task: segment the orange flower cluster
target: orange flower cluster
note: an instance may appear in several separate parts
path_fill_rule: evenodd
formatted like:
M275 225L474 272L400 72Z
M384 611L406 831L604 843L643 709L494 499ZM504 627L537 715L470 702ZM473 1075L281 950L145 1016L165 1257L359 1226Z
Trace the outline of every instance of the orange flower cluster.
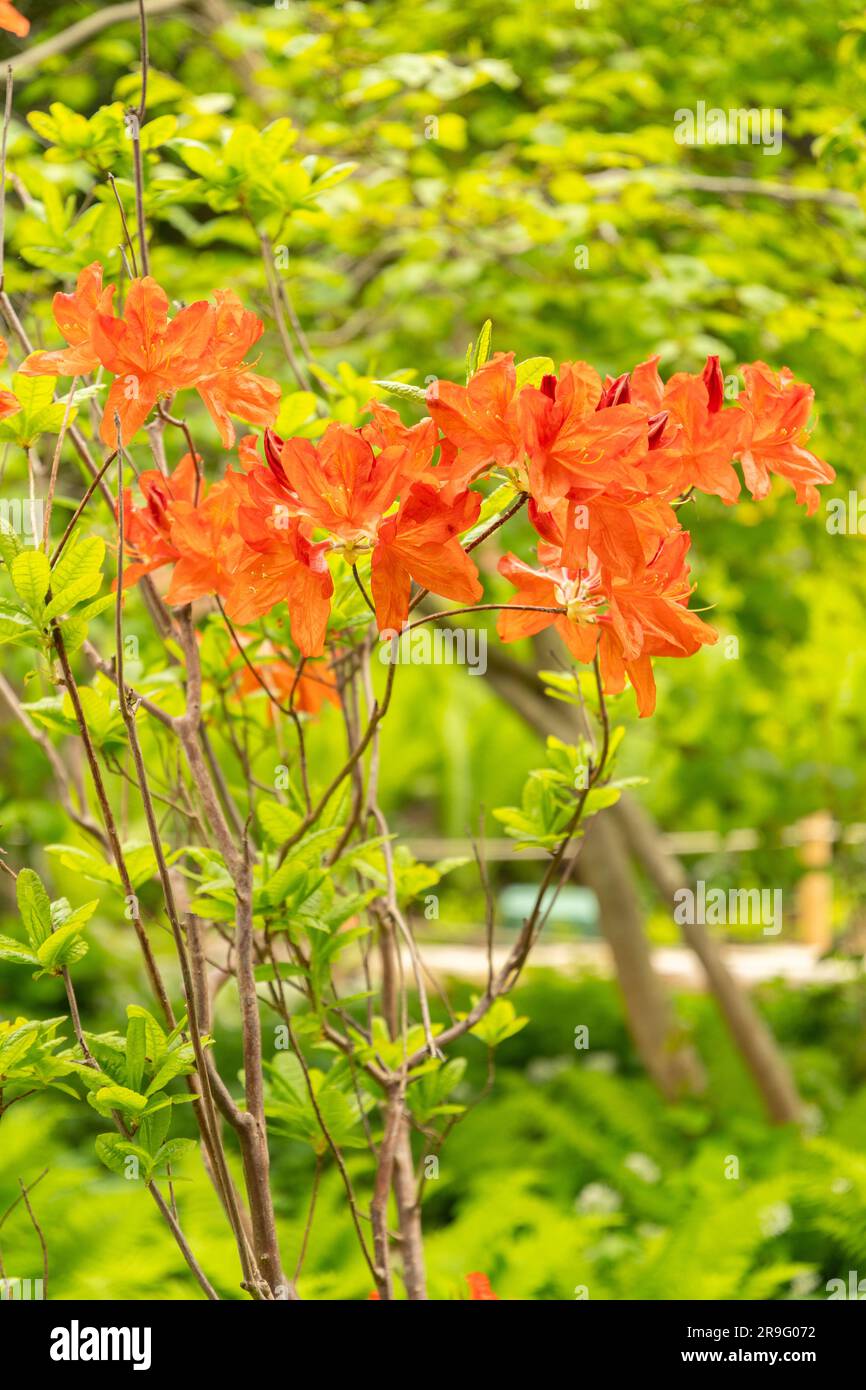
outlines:
M111 448L116 444L116 416L120 418L122 442L128 443L158 402L183 389L196 389L212 417L225 447L232 447L235 437L231 414L257 425L269 425L278 413L281 392L277 383L252 371L244 360L263 332L263 325L253 312L245 311L233 291L217 291L215 306L202 300L185 307L169 320L169 298L151 276L132 281L121 318L112 313L113 287L103 287L103 267L96 261L80 272L74 294L56 294L53 303L54 320L68 345L65 350L32 353L20 369L26 374L79 376L95 371L101 366L114 375L102 419L101 438Z
M496 471L527 497L528 517L539 538L536 564L505 553L498 569L517 589L497 621L501 640L516 641L553 625L580 663L599 659L605 691L618 692L631 682L642 717L654 711L653 656L688 657L718 636L690 607L689 535L680 524L676 504L694 489L734 504L741 490L737 459L753 498L766 496L773 473L787 479L810 513L818 506L818 486L832 480L834 471L807 449L812 389L760 362L744 367L745 391L727 406L718 358L710 358L701 374L678 373L663 384L656 358L605 382L584 362L566 363L538 384L520 384L512 354L497 354L464 385L437 381L427 393L428 418L408 428L393 409L372 401L370 423L357 430L332 422L316 444L305 438L282 439L271 429L240 441L240 464L205 492L188 455L169 478L154 470L140 476L144 507L126 502L131 563L125 583L170 562L174 567L166 601L177 605L217 593L232 620L247 625L286 601L293 640L306 658L323 654L334 586L327 557L339 552L350 566L369 556L372 603L380 632L399 633L409 615L413 584L462 605L474 605L483 593L477 569L461 540L477 521L483 497L473 486ZM74 296L59 296L54 312L70 348L30 359L30 370L80 372L97 360L116 373L105 418L117 407L129 435L162 391L184 384L196 388L229 443L232 433L229 412L259 421L274 414L276 387L251 373L242 360L262 329L229 292L217 294L217 305L194 304L168 321L166 296L148 279L132 284L123 320L111 315L98 267L87 269ZM141 394L133 407L123 398L123 379L135 373Z
M497 355L464 386L442 381L428 392L428 410L443 432L443 465L452 480L475 481L497 463L529 494L528 515L539 536L538 565L531 566L509 552L500 562L499 571L517 587L513 605L502 613L497 626L502 641L514 641L554 625L577 661L590 662L598 652L605 691L622 691L627 677L635 689L640 716L652 714L656 702L652 656L688 656L718 635L687 607L691 591L687 558L691 538L681 526L673 504L694 488L734 504L742 488L732 461L738 458L753 498L768 494L771 472L788 479L811 514L818 505L817 485L833 480L834 471L806 448L813 390L759 362L743 368L746 388L734 405L724 408L724 381L717 357L710 357L702 374L677 373L663 385L655 357L616 379L602 380L587 363L563 363L558 375L519 389L513 355Z
M317 446L305 439L281 440L271 429L265 432L263 462L251 436L241 442L240 455L246 473L229 472L194 504L195 473L191 460L185 459L169 479L152 470L139 479L147 506L129 510L128 540L136 561L126 573L125 583L169 562L176 563L166 600L175 605L209 594L220 594L232 621L250 623L284 600L288 604L292 637L305 657L323 653L333 587L326 556L337 550L353 565L364 552L371 557L373 598L380 630L398 631L408 617L412 581L460 603L474 603L483 593L475 565L462 548L458 537L476 521L482 501L480 494L441 479L433 461L439 435L432 420L406 428L395 410L372 402L372 423L359 431L332 423ZM324 531L329 539L316 540L313 533Z

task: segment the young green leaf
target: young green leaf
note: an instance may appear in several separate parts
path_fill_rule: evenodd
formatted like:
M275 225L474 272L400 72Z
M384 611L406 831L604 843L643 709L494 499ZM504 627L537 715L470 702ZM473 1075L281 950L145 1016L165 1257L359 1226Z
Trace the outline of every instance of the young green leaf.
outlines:
M47 891L37 873L31 869L24 869L19 872L16 882L16 894L19 910L30 941L35 950L52 934L51 906Z

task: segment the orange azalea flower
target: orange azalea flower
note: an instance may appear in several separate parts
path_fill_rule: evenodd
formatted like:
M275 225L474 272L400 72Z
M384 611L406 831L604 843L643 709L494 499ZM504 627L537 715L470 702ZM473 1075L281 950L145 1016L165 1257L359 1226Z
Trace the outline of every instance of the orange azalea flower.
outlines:
M238 456L240 464L244 471L248 473L254 468L261 466L261 460L258 450L258 436L254 434L249 434L241 437L238 443ZM266 428L265 437L275 432Z
M435 445L435 428L430 421L420 432L401 431L412 438L409 443L396 432L391 422L385 422L395 443L388 442L377 456L364 433L338 423L330 424L317 445L300 437L283 442L271 430L265 434L265 456L270 469L253 469L249 475L251 496L262 508L287 507L340 539L348 547L350 559L354 546L369 547L375 540L380 522L408 481L422 475L429 467ZM387 439L380 423L372 432L375 438Z
M614 578L610 587L608 612L605 616L599 651L601 672L605 691L616 694L623 689L626 675L634 688L640 717L651 715L655 708L656 690L650 656L682 657L692 655L703 645L718 641L718 633L687 607L691 592L686 556L692 540L687 532L680 530L666 538L652 562L640 575L627 580Z
M273 697L281 704L312 716L317 715L326 701L339 707L335 677L324 662L306 660L300 669L279 656L270 642L266 641L260 645L252 662L256 674L245 664L241 671L240 692L245 695L262 691L262 681Z
M131 489L124 489L124 521L125 539L134 561L124 570L123 587L134 584L143 576L178 559L180 553L171 538L171 506L178 501L194 504L197 479L195 463L191 454L186 453L168 478L157 469L141 472L137 483L145 499L144 507L133 506Z
M481 495L467 490L451 497L450 490L440 491L428 483L415 483L397 513L380 524L372 561L372 592L379 630L397 632L408 618L412 579L437 594L464 604L475 603L483 594L476 567L461 545L458 536L473 525L479 515Z
M18 37L24 37L30 32L30 21L24 16L7 0L0 0L0 28L9 32Z
M563 363L558 377L544 377L541 388L525 387L517 397L517 411L529 464L528 487L541 509L549 510L575 486L594 487L600 491L611 482L643 492L647 486L639 467L648 450L646 413L634 404L608 404L603 398L601 379L587 363Z
M234 622L247 623L269 611L276 603L288 603L292 638L304 656L317 656L323 653L333 585L326 559L328 542L313 544L308 537L299 518L274 516L255 508L242 505L239 512L240 533L245 545L244 554L226 594L226 610Z
M564 568L561 549L546 544L539 547L540 568L534 570L511 554L500 560L499 571L518 587L513 602L534 607L565 607L565 614L503 610L496 627L502 641L513 641L554 626L577 661L591 662L598 646L604 690L610 694L622 691L627 677L635 689L640 717L647 717L655 708L655 686L650 656L686 656L717 640L717 633L687 608L691 592L686 561L691 536L679 529L665 539L648 565L632 577L605 576L594 561L588 571Z
M470 1292L469 1297L470 1301L498 1301L498 1297L491 1288L489 1277L485 1273L475 1272L465 1275Z
M599 636L599 610L604 601L597 565L592 571L567 568L561 564L534 568L509 552L499 562L498 571L515 586L517 591L511 601L516 607L502 610L497 621L497 631L501 641L510 642L534 635L553 626L577 661L589 664L594 658ZM559 614L533 610L557 607L567 610Z
M371 422L360 430L361 436L372 446L384 451L390 446L400 446L406 451L405 474L407 478L421 478L430 468L433 452L439 441L435 421L429 418L409 427L405 426L397 411L372 399L365 408L373 417Z
M723 410L723 380L717 358L710 358L701 376L678 372L663 386L657 370L658 357L638 366L632 376L632 399L640 399L649 409L666 410L668 416L657 446L646 461L645 470L650 487L674 496L694 487L705 493L719 496L728 505L735 503L742 489L731 460L738 455L743 420L741 412L734 408Z
M813 514L820 502L816 485L831 482L836 477L833 468L805 448L809 438L808 421L815 394L810 386L795 381L789 369L784 368L778 373L760 361L742 368L747 388L738 400L745 413L743 424L742 462L745 480L754 499L764 498L770 490L770 473L777 473L793 484L797 502L805 504L809 515Z
M172 503L170 510L170 542L178 554L166 600L171 605L182 605L209 594L227 595L246 553L243 541L235 528L241 494L236 483L244 477L229 470L224 479L213 486L205 499L197 505L187 500L178 500Z
M99 358L93 345L92 336L93 328L97 314L111 315L114 286L103 287L103 267L97 260L83 269L77 277L76 289L72 294L56 293L53 300L53 315L58 328L68 344L67 349L35 352L26 359L21 368L22 373L32 375L75 376L89 374L99 366Z
M195 387L217 426L223 445L228 449L234 444L235 430L229 415L234 414L253 424L267 426L272 424L279 410L281 391L277 382L252 372L243 360L262 335L264 325L253 312L244 310L238 296L232 291L216 291L213 334L207 353L213 364L195 383Z
M20 403L14 394L10 391L0 388L0 420L18 412L21 408ZM0 336L0 367L4 364L8 355L8 345L5 339Z
M675 512L666 501L657 497L629 492L612 486L603 493L585 495L582 489L575 489L549 513L542 513L531 497L528 506L529 520L543 539L562 548L562 562L571 568L587 569L591 551L605 568L614 574L627 576L643 567L656 553L663 538L678 525Z
M374 423L359 431L333 422L317 445L300 437L282 442L272 430L265 433L264 450L268 467L252 466L248 474L252 509L244 509L241 528L249 544L269 554L271 568L286 551L285 538L289 519L326 530L337 540L350 564L360 551L372 551L372 587L379 629L397 630L407 619L412 579L441 595L469 603L481 596L476 569L459 544L458 535L476 521L482 500L478 494L435 486L439 472L430 466L437 436L431 420L420 427L406 428L393 410L373 406ZM250 562L249 572L255 574L261 592L255 603L263 603L269 590L260 566ZM404 500L395 514L388 515L401 493ZM297 526L289 529L292 542L303 533ZM244 611L249 611L252 600L238 597Z
M144 422L159 398L170 396L181 387L193 384L202 372L202 360L212 338L214 309L202 300L183 309L169 322L169 299L152 276L133 280L129 289L122 319L100 312L95 315L92 331L93 346L99 361L116 376L108 395L100 432L103 442L111 448L116 442L115 414L120 416L122 442L128 442Z
M497 353L463 386L444 380L432 383L426 394L428 412L444 434L442 468L447 480L466 483L492 465L513 466L522 461L524 451L515 407L516 389L516 372L513 353Z

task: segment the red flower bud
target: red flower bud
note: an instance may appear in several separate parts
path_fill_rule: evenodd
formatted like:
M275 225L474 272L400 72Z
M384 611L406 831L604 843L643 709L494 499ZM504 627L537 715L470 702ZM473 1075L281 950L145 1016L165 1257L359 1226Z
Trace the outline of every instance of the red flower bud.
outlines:
M280 482L285 485L286 479L281 460L281 456L284 440L271 428L266 428L264 432L264 451L265 459L271 471Z
M702 374L702 379L707 388L708 396L708 409L710 413L715 413L722 409L724 398L724 378L721 370L719 356L708 356L705 368Z
M624 373L615 379L608 376L605 381L603 391L596 409L600 410L615 405L626 404L630 403L630 382L628 373Z
M659 447L669 415L669 411L664 410L648 418L648 448L651 450Z

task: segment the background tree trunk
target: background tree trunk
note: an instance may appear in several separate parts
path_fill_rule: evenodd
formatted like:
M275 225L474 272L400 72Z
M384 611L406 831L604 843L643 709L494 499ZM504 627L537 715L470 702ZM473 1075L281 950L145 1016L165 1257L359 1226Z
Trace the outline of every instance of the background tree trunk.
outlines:
M579 863L579 877L597 893L602 910L602 929L614 953L628 1013L630 1028L643 1062L666 1096L668 1082L682 1085L688 1076L696 1082L701 1066L692 1048L685 1049L685 1060L660 1068L655 1060L664 1034L663 1011L669 1020L667 1037L677 1038L664 988L653 970L634 885L630 855L642 865L663 902L672 910L674 892L690 885L691 877L680 862L666 850L653 820L634 799L625 794L618 804L591 822ZM763 1099L770 1120L780 1124L797 1122L802 1106L792 1076L773 1035L756 1010L749 996L725 966L718 944L701 924L682 926L683 938L699 959L731 1035ZM487 680L515 711L542 736L574 737L573 731L563 727L562 706L541 695L537 674L495 648L488 650ZM555 665L555 653L538 652L545 666ZM608 831L595 829L607 823Z
M801 1104L791 1073L771 1032L755 1008L748 994L733 977L723 961L718 944L702 924L684 924L681 929L684 939L700 960L731 1034L761 1094L771 1120L780 1124L796 1122L800 1116ZM674 893L690 885L691 877L680 862L667 851L652 820L637 802L625 795L613 810L614 816L636 858L641 862L663 901L673 909Z
M606 812L589 823L585 840L580 844L576 876L596 893L599 901L601 930L612 951L623 996L629 1029L642 1062L666 1099L673 1099L685 1093L700 1093L705 1087L705 1074L699 1058L677 1021L667 991L653 967L628 855L621 835ZM528 681L509 658L492 660L493 651L489 651L487 679L512 708L538 733L573 739L576 731L563 727L563 706L550 701L539 692L536 676L527 670Z

